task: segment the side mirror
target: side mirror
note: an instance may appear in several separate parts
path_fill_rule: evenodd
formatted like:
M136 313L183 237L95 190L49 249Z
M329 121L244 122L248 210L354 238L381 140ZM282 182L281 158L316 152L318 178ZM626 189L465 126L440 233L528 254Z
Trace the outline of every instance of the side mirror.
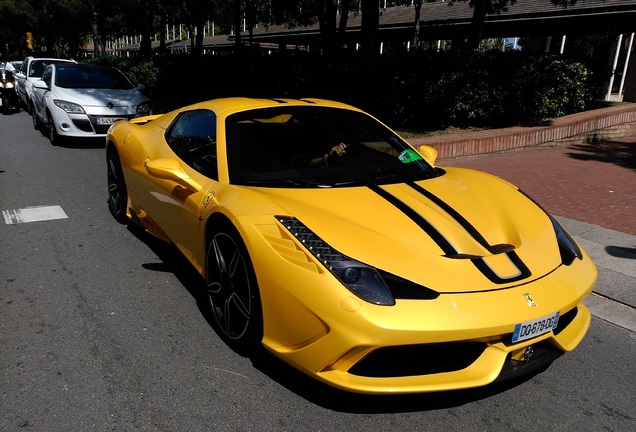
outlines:
M146 170L151 176L162 179L173 181L181 185L194 192L200 191L203 188L185 172L182 167L180 162L176 159L168 158L152 160L145 163Z
M39 89L47 90L49 89L45 81L41 80L40 80L33 82L33 87Z
M20 79L26 79L26 75L25 74L21 72L17 72L15 76Z
M437 158L438 153L436 149L430 146L426 145L423 145L418 148L419 152L424 158L431 166L435 166L435 162Z

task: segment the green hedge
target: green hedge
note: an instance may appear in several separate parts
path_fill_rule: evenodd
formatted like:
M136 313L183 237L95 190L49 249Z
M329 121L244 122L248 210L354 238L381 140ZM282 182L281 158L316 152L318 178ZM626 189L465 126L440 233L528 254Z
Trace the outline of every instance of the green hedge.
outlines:
M371 66L353 54L346 58L331 60L318 56L296 54L223 56L205 56L197 58L187 55L157 57L150 61L109 58L99 61L113 64L126 73L133 81L145 84L156 100L160 111L207 99L231 96L266 97L317 97L343 101L367 110L396 129L423 131L450 127L502 127L536 122L585 110L596 95L587 70L582 64L555 55L531 55L518 52L468 52L433 51L414 54L382 56Z
M396 126L404 129L427 130L448 127L500 127L532 123L585 110L592 101L595 91L588 82L588 70L581 64L550 55L527 55L516 52L459 53L446 52L417 56L390 64L385 64L382 81L392 83L386 86L381 98L385 106L380 105L375 108L390 119Z

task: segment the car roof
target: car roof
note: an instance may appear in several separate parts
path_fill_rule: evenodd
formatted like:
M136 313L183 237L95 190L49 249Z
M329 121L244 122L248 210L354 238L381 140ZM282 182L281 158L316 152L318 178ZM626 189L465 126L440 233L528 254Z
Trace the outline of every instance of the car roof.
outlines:
M178 112L201 109L210 110L215 112L217 116L228 115L238 112L264 108L291 106L317 106L339 108L360 111L359 109L344 103L324 99L310 98L293 99L291 98L259 98L237 97L230 97L205 101L183 107L166 114L153 119L154 122L165 128L170 124Z
M57 62L61 62L73 64L77 63L75 60L71 59L54 58L48 57L28 57L23 61L23 65L25 62L30 68L30 66L34 61Z
M67 63L52 63L50 66L54 67L61 66L65 68L90 69L107 70L111 70L115 69L114 67L110 66L90 64Z
M237 97L231 97L206 101L194 105L195 108L211 109L218 114L229 112L235 112L247 110L283 106L326 106L358 110L353 107L343 103L329 100L313 98L303 98L299 99L285 98L259 98Z
M41 57L29 56L25 58L25 62L27 60L40 60L55 61L59 61L76 63L76 61L72 59L59 58L47 57Z

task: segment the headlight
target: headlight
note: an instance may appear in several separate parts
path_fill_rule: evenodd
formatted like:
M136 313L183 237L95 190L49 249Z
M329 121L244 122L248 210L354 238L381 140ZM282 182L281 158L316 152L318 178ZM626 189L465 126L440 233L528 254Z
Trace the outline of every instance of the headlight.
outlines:
M136 117L140 117L152 114L151 113L152 108L150 102L145 102L138 105L136 111Z
M572 264L575 258L582 259L582 252L578 245L552 215L548 214L553 225L555 232L563 264L568 265Z
M395 300L386 284L376 269L367 265L347 257L333 249L302 223L294 217L276 216L277 220L293 235L299 240L308 251L348 289L358 297L373 304L390 306L395 304Z
M554 217L532 198L520 190L518 190L538 207L546 213L552 223L556 236L560 254L564 265L571 265L575 258L582 259L582 254L581 250L577 244L562 226L558 222Z
M79 114L85 114L85 113L84 109L80 105L70 102L62 100L57 100L57 99L53 101L56 106L62 109L66 112L68 113Z

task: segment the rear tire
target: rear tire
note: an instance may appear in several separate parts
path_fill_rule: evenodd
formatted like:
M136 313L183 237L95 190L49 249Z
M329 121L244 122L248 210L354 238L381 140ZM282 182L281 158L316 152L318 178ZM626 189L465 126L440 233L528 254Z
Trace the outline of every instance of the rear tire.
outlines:
M2 98L2 111L4 115L8 114L10 113L10 109L9 98Z
M255 274L247 249L238 232L230 223L221 223L211 235L208 245L206 259L206 276L207 300L214 324L220 335L229 346L237 352L243 355L255 354L260 347L263 335L263 322L260 296Z
M127 212L127 188L120 159L116 150L111 148L108 152L107 157L107 173L108 195L108 204L109 210L113 217L119 222L124 224L128 221Z

